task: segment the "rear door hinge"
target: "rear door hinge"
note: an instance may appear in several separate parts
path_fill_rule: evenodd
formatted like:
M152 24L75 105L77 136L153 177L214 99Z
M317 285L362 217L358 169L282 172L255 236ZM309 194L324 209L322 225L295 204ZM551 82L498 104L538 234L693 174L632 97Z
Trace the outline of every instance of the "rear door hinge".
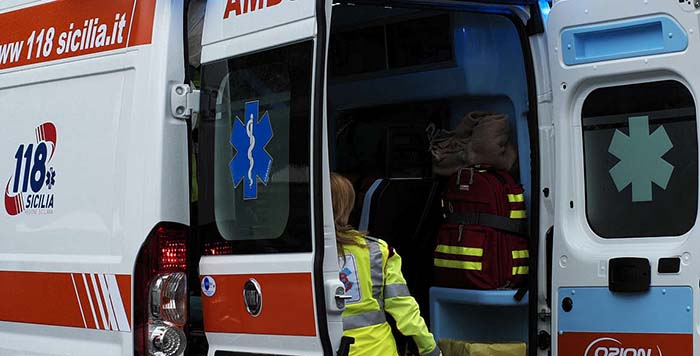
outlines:
M189 84L179 84L173 86L171 89L171 112L174 117L185 120L190 119L195 119L200 110L200 90L193 89ZM195 123L193 122L193 128Z

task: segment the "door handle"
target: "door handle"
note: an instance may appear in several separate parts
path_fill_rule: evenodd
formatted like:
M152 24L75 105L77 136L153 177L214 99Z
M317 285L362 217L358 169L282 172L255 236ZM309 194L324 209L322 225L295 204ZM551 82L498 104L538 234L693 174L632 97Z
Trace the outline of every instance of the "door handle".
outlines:
M345 306L346 301L352 298L352 296L344 293L345 292L344 287L338 287L336 290L335 296L336 304L339 309L343 309Z
M649 259L645 258L623 257L621 258L613 258L609 260L608 273L609 271L608 282L610 292L647 292L650 288L651 276Z

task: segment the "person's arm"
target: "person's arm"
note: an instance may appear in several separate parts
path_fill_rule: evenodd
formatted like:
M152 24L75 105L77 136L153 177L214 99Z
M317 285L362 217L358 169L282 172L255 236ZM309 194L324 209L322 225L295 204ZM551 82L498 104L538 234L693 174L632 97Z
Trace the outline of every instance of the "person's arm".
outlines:
M423 356L439 356L441 353L432 334L429 330L420 314L419 306L408 290L405 280L401 272L401 257L389 246L389 257L387 261L385 273L384 300L385 311L389 313L396 321L397 328L403 335L412 337L419 349L419 353Z

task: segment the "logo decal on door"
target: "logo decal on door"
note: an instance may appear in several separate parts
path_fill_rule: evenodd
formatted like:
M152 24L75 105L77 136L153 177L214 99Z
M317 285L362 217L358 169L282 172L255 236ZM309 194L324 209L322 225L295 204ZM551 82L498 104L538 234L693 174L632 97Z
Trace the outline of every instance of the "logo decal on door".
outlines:
M244 15L244 14L271 7L278 5L283 1L281 0L229 0L227 3L223 18L228 19L232 13L236 16Z
M620 160L609 172L618 190L621 191L632 184L632 202L645 202L653 200L652 191L652 182L665 190L675 167L661 157L674 147L665 129L662 125L651 134L649 132L649 117L645 116L629 117L629 136L616 129L608 151Z
M243 181L243 200L257 199L257 186L258 180L266 185L269 180L272 158L265 148L272 138L273 134L271 123L268 112L264 113L259 120L259 101L252 101L245 104L244 122L237 116L235 120L231 135L230 142L237 151L229 166L235 188Z
M668 356L693 356L693 334L661 333L639 333L631 331L622 333L616 332L563 332L558 335L558 355L567 356Z
M204 295L208 297L212 297L216 292L216 283L213 277L209 276L204 276L201 282L201 289Z
M28 215L49 215L54 213L54 198L53 189L56 183L56 172L51 163L56 149L57 138L56 127L52 122L47 122L38 126L35 130L35 142L20 144L14 156L15 168L5 187L4 202L6 213L11 216L15 216L21 213Z
M344 291L346 295L351 295L350 299L346 301L346 304L351 304L359 302L362 299L361 294L360 282L358 277L357 268L354 255L350 254L346 254L343 258L343 256L339 257L339 265L341 269L339 273L339 277L344 286Z
M261 287L257 280L251 277L244 285L243 291L244 299L244 303L247 311L250 315L254 317L258 317L261 313L262 309L262 296Z
M623 356L629 355L630 356L663 356L661 349L658 345L653 345L656 347L637 347L625 345L619 340L612 338L603 337L595 340L590 343L584 352L584 356L612 356L616 355Z

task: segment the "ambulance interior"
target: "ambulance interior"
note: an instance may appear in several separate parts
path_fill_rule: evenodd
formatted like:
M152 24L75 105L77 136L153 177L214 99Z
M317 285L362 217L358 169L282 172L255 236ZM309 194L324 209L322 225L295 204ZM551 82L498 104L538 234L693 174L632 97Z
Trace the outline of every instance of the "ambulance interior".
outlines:
M480 342L512 342L527 343L534 329L527 294L519 301L514 298L517 290L477 290L440 288L433 283L433 254L436 232L443 219L439 202L446 178L434 174L427 132L454 129L469 112L482 111L507 115L510 131L510 141L516 149L516 161L510 173L524 188L524 198L530 221L536 221L536 213L530 212L533 184L537 171L536 153L531 154L531 147L536 147L536 107L531 58L526 35L527 12L521 7L497 5L459 5L459 11L435 10L425 7L405 8L363 5L340 2L333 5L328 55L327 104L331 169L349 178L355 186L357 198L350 224L386 241L402 256L404 273L411 293L420 304L422 313L436 338ZM215 163L211 171L199 170L199 207L203 254L227 254L233 248L229 240L203 237L237 233L226 230L242 193L231 186L229 165L234 154L229 142L233 121L228 119L231 107L241 107L241 100L230 104L229 91L239 89L227 87L230 71L224 60L218 70L209 70L213 78L207 89L207 70L202 73L203 90L215 93L209 100L212 128L198 146L199 157L206 152ZM288 198L290 202L302 201L295 209L301 221L307 221L305 199ZM286 143L277 143L275 161L287 162ZM410 340L397 334L399 349L416 351ZM286 129L302 136L308 127L291 125ZM200 297L192 297L191 311L201 311ZM202 330L201 316L193 324L192 330ZM285 116L270 106L270 117ZM226 188L200 182L214 182L214 176ZM293 195L284 189L279 195L283 200ZM254 227L269 235L268 225ZM309 195L305 188L295 190L296 194ZM272 173L284 176L292 175L291 171ZM529 258L536 261L533 244ZM235 249L243 249L242 241L237 241ZM285 131L278 121L274 130ZM311 73L295 73L303 78ZM305 92L302 101L310 96Z
M512 144L517 148L518 159L511 173L524 186L526 203L529 209L532 189L530 129L535 115L531 107L527 64L529 52L523 45L522 35L524 28L521 19L499 13L438 11L338 4L333 9L328 66L328 117L331 128L331 169L349 178L356 188L357 200L351 223L359 229L388 242L403 257L403 271L412 294L418 300L424 317L438 339L454 339L472 342L528 342L528 296L518 302L513 298L516 290L485 291L438 289L433 284L433 253L436 233L441 217L439 200L445 177L436 176L432 170L427 129L453 130L468 112L482 111L506 114L509 119ZM410 343L400 342L400 348L411 347Z

